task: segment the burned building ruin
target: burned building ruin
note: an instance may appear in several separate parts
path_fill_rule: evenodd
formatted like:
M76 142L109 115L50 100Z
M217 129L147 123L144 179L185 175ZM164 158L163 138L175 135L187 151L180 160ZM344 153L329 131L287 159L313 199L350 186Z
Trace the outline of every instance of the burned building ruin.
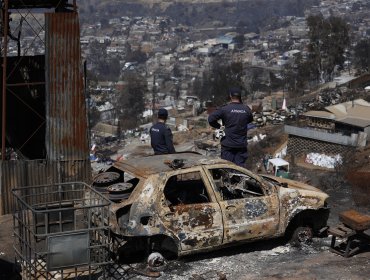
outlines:
M81 62L79 16L75 0L22 0L16 1L3 0L1 18L1 71L2 76L1 83L2 92L1 105L1 149L0 214L10 213L13 208L11 189L15 187L75 181L89 181L91 173L90 169L87 118Z

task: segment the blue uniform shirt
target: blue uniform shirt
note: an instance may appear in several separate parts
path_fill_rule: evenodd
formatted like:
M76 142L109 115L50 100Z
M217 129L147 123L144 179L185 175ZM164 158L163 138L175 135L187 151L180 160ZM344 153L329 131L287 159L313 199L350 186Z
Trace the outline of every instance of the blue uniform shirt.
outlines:
M165 123L159 122L158 122L150 128L151 144L155 154L164 154L175 153L175 150L173 144L173 136L171 130Z
M218 122L218 120L222 120L222 123L225 127L225 136L221 140L221 145L225 147L234 148L246 148L247 144L247 125L253 121L253 116L251 111L249 107L241 103L232 102L220 108L214 112L209 115L208 120L209 124L214 128L218 129L222 126Z

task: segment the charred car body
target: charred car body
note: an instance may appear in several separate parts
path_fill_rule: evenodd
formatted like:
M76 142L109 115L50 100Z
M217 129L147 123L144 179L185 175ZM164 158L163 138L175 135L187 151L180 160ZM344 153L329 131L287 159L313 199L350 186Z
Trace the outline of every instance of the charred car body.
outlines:
M302 241L320 231L326 224L329 214L329 210L326 205L327 194L309 185L286 179L263 175L258 175L227 161L219 159L211 159L195 153L179 153L181 154L159 155L132 159L116 163L105 172L99 174L95 177L93 186L112 200L111 227L117 249L123 253L131 251L150 250L160 251L164 253L174 253L178 256L211 250L236 243L277 237L287 234L295 237Z

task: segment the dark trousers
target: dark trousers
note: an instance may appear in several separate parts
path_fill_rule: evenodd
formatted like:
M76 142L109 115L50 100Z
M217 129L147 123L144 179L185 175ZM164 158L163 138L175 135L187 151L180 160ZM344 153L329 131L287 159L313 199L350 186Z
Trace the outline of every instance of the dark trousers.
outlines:
M232 162L238 165L238 166L245 167L245 163L248 157L247 148L233 148L222 146L221 149L221 158Z

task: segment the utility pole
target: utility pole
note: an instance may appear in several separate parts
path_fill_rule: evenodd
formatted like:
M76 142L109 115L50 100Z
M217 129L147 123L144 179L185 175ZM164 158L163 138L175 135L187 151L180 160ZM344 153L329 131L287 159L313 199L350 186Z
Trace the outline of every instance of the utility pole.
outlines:
M6 104L7 100L6 96L7 92L7 66L8 44L9 23L8 0L5 0L4 2L3 17L4 15L3 28L3 62L2 69L3 67L2 80L2 128L1 159L4 161L6 157L6 127L7 123L6 116L7 116L6 112L7 108Z
M157 91L156 80L156 76L157 75L153 74L153 78L152 91L152 123L154 124L156 120L155 114L156 96Z

